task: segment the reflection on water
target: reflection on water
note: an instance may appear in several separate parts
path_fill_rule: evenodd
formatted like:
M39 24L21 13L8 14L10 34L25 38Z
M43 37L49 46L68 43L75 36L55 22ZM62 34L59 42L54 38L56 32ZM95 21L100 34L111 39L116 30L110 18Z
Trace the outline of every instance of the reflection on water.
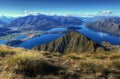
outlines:
M49 32L54 32L65 31L68 29L66 28L53 28L53 29L46 31Z
M0 44L6 44L8 40L0 40Z
M20 40L26 38L28 36L14 36L15 41L16 40Z
M109 42L112 44L119 44L120 46L120 36L114 36L107 33L99 32L89 29L84 26L80 26L83 28L80 30L78 30L79 32L86 36L94 41L97 41L95 42L100 43L104 41Z

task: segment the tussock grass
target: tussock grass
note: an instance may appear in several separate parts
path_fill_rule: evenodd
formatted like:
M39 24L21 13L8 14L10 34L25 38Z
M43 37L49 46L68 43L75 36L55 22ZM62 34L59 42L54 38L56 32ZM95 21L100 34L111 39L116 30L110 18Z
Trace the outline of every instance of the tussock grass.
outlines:
M28 53L22 52L24 53L20 53L15 55L8 60L9 66L9 67L17 73L21 73L28 76L36 76L38 74L44 74L42 75L49 74L53 74L51 73L57 74L57 72L59 69L60 68L45 61L45 60L44 56L39 53L26 52Z
M77 60L85 58L83 54L81 54L75 53L77 54L73 53L69 53L71 54L66 54L65 57L68 58L74 59Z
M1 56L0 63L0 79L51 79L49 78L54 79L89 79L89 78L93 79L115 79L119 79L120 67L120 53L118 52L100 53L70 53L64 54L56 53L52 53L44 51L27 50L22 48L14 48L6 46L0 46L0 58ZM111 74L112 74L112 78L111 78Z
M49 57L58 57L62 56L62 54L57 52L50 53L52 52L44 52L46 51L42 52L43 55Z
M114 59L120 59L120 55L114 55L109 58L113 60Z
M2 50L0 50L0 57L4 57L8 55L12 55L16 53L15 51Z
M94 62L80 62L79 66L83 74L84 73L95 73L99 72L103 69L103 65L99 64L97 64Z
M111 67L117 70L120 70L120 60L113 60L110 65L111 65Z
M94 57L97 59L104 59L108 58L108 56L102 55L98 55Z
M0 57L4 57L10 55L14 55L14 54L23 52L27 52L27 50L22 48L15 48L3 45L0 45Z

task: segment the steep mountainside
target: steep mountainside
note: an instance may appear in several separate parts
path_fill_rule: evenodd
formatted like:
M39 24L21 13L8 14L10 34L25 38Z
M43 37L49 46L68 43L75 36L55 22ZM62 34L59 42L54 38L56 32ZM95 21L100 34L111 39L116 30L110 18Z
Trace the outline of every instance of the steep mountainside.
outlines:
M76 25L80 24L78 25L82 24L82 21L78 18L74 17L70 17L69 15L69 17L59 16L51 16L39 14L40 15L31 15L23 17L18 18L14 20L10 23L9 22L8 27L18 27L23 30L48 30L54 28L63 27L67 27L72 24L73 25L74 25L78 24Z
M96 30L105 32L115 35L120 35L120 18L118 17L108 17L110 18L101 19L95 22L88 23L86 26L89 28Z
M1 27L6 24L6 23L0 20L0 27Z
M96 52L100 50L101 51L105 49L101 46L97 44L88 38L81 34L77 32L71 32L58 39L47 44L46 44L39 46L38 46L33 49L38 50L43 50L53 52L67 53L74 52Z

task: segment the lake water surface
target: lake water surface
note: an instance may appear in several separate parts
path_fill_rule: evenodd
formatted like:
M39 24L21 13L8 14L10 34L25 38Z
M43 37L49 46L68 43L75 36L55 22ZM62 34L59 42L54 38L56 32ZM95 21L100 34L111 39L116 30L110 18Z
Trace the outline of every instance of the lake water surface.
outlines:
M107 33L99 32L86 28L85 25L80 25L79 27L83 28L81 29L75 30L77 31L89 38L94 41L98 43L102 43L103 41L110 42L112 44L120 45L120 36L117 36L111 35ZM38 46L43 44L48 43L54 40L55 40L60 37L64 35L65 34L43 34L43 35L36 37L35 37L24 42L20 44L14 46L17 47L23 47L29 49L34 48L32 47ZM54 32L61 31L65 31L68 29L64 28L56 28L52 29L46 32ZM16 36L13 38L18 39L22 39L26 37L27 36ZM0 44L6 44L8 40L0 40Z
M45 34L40 36L39 36L26 41L20 44L15 46L16 47L23 47L29 49L34 48L32 47L38 46L42 44L48 43L62 36L64 34Z
M78 30L78 31L89 38L98 43L102 43L103 41L110 42L112 44L120 45L120 36L116 36L106 33L95 31L87 28L83 25L79 27L82 27L82 29Z

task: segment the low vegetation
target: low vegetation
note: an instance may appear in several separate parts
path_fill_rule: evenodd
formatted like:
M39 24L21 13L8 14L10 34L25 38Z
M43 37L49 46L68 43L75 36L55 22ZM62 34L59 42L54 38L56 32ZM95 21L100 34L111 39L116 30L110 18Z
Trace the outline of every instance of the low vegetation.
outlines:
M119 56L120 58L120 53L118 52L114 52L96 53L70 53L64 54L56 53L52 53L44 51L26 50L22 48L15 48L4 46L0 46L0 79L119 79L120 77L120 61Z
M11 70L13 70L17 73L22 73L20 74L26 75L32 77L36 76L38 74L44 75L49 74L53 74L51 73L56 74L57 74L57 71L61 68L59 67L58 67L49 63L46 61L45 60L43 56L39 53L35 53L30 52L26 53L22 53L15 55L11 58L10 59L9 61L8 59L9 67L14 69Z
M108 56L102 55L98 55L94 57L97 59L104 59L108 58Z
M0 37L0 40L9 40L13 38L14 36L12 33L11 35L3 36Z

